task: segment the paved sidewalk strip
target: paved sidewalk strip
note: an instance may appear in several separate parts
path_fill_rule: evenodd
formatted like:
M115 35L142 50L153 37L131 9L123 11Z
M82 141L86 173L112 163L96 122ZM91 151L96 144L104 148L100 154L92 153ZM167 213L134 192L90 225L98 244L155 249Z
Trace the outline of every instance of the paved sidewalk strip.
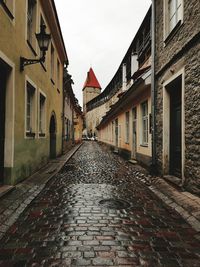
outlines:
M82 144L77 144L79 145L74 146L70 151L63 155L53 160L50 160L50 162L35 173L22 182L15 186L15 190L5 195L0 198L0 239L2 238L9 228L9 227L13 225L20 215L31 202L44 188L49 181L54 177L56 173L58 173L63 166L74 154L78 150Z

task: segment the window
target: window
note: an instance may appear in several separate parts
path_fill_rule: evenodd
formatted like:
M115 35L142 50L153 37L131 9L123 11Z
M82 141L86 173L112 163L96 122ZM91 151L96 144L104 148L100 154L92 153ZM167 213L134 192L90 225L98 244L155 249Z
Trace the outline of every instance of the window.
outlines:
M34 119L35 118L34 116L35 106L34 108L35 98L35 88L28 82L27 81L26 96L26 135L32 137L36 136L35 135L34 130L35 126Z
M43 63L42 61L41 64L45 71L47 70L47 66L48 58L47 60L49 53L46 53L46 59ZM42 25L45 25L47 27L43 17L44 16L40 15L40 29ZM42 51L39 49L40 57L44 56L43 55L43 51ZM39 45L37 46L39 47Z
M181 7L182 3L181 2L183 1L179 0L169 0L169 31L171 32L178 22L180 19L181 21Z
M14 17L13 18L14 8L14 0L3 0L2 3L2 5L5 10L10 18L13 19Z
M35 33L36 29L36 1L34 0L28 0L27 17L27 40L29 44L29 45L34 46L35 49L36 43Z
M52 44L51 45L51 79L53 83L54 79L54 59L55 61L54 56L54 48Z
M125 113L126 121L126 141L124 142L129 143L129 112L127 112Z
M40 93L39 96L39 136L45 136L45 105L46 99L44 95Z
M166 37L175 27L178 23L180 21L182 21L183 17L183 0L165 0L165 15L166 33Z
M114 139L114 121L112 121L112 143Z
M57 88L60 89L60 63L58 59L57 62Z
M147 146L148 144L148 103L146 100L145 102L141 104L142 121L142 145L143 145Z
M66 124L66 141L69 141L71 137L71 123L69 119L67 119Z

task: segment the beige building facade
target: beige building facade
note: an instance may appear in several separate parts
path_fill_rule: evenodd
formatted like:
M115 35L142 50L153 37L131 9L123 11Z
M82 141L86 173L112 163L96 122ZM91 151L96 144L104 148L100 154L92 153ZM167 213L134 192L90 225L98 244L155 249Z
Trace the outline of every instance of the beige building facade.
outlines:
M108 112L104 117L98 127L98 140L104 143L109 144L114 151L124 156L125 158L134 160L139 162L145 166L150 167L151 163L152 149L152 144L150 127L151 127L149 119L151 115L151 72L149 68L141 77L141 82L138 81L132 85L132 87L123 94L119 100Z
M1 184L15 184L28 176L46 163L50 159L62 153L62 112L63 92L62 88L63 82L63 67L67 60L67 56L58 20L54 2L53 0L28 1L22 0L10 0L8 1L2 1L0 7L0 23L1 27L0 50L0 90L1 94L0 101L1 116L0 121L0 174ZM36 59L40 58L40 50L36 38L35 33L39 33L41 24L46 26L46 32L51 34L51 42L47 51L45 62L32 65L25 66L24 70L20 70L20 57L24 57L30 59Z

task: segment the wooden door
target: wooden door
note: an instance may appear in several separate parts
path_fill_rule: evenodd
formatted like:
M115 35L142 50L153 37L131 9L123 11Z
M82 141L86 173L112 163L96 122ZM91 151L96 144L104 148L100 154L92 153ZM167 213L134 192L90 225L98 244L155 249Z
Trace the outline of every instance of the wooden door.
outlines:
M56 158L56 122L55 117L56 116L52 115L50 121L50 128L49 126L50 132L50 158L52 159Z
M137 112L136 108L133 108L132 111L132 158L135 159L136 159L136 155L137 141Z

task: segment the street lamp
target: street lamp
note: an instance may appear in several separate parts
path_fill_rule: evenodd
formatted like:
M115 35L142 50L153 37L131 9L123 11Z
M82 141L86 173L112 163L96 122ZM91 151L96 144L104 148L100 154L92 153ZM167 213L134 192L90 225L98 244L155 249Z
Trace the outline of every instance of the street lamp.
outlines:
M38 59L29 59L22 57L20 57L20 71L23 71L25 66L28 65L39 63L44 63L45 61L46 52L48 49L49 44L51 39L51 35L46 33L46 28L45 24L41 24L40 29L40 33L36 34L36 38L41 52L42 52L41 57Z

